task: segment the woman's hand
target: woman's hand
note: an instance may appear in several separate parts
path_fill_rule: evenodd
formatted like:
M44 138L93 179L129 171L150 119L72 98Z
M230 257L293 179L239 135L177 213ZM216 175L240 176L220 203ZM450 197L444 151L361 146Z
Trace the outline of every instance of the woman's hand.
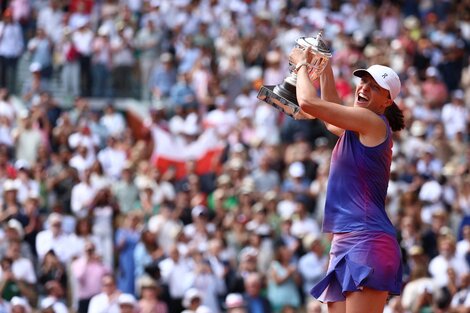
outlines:
M311 59L312 54L308 52L310 52L311 47L306 47L308 48L303 49L296 47L294 47L291 51L289 55L289 62L295 66L296 65L302 63L308 63L312 60Z

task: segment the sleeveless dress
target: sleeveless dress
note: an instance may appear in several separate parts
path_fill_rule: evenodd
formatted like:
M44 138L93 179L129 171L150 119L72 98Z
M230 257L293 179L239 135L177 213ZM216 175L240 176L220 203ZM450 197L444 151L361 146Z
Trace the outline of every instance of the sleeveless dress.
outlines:
M396 237L396 232L385 210L385 201L389 178L393 144L390 127L385 117L381 116L387 126L387 135L385 141L374 147L363 146L355 132L346 130L339 139L333 151L332 156L323 223L323 232L329 232L334 234L330 254L330 262L326 276L316 285L312 288L311 293L314 297L323 302L345 301L345 292L357 291L365 287L380 290L387 291L391 294L399 294L402 286L402 270L400 250Z

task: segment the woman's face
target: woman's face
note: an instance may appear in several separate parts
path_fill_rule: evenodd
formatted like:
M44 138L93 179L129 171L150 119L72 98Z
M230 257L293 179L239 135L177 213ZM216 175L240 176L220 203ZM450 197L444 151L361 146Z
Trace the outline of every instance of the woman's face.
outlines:
M283 261L289 261L291 259L292 255L292 253L287 246L284 245L279 248L279 252L280 260Z
M157 294L155 288L143 288L142 291L142 298L145 299L155 299Z
M391 104L391 100L389 97L389 92L383 88L378 85L373 78L369 75L364 75L356 88L356 95L354 103L354 106L363 107L377 113L381 113L384 111L385 107Z
M79 222L78 227L79 234L83 235L87 235L90 234L91 227L90 226L88 222L89 221L83 220Z

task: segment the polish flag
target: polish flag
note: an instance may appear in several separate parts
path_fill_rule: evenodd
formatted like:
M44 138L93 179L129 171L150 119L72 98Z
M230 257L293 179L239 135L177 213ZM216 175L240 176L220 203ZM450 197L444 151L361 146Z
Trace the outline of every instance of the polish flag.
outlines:
M193 142L187 143L171 133L155 125L151 131L154 147L152 158L153 163L162 174L172 167L175 171L175 175L178 180L185 176L187 171L186 166L187 162L193 160L196 162L196 173L200 175L214 171L217 171L220 164L220 157L224 148L224 144L219 138L214 128L208 128Z

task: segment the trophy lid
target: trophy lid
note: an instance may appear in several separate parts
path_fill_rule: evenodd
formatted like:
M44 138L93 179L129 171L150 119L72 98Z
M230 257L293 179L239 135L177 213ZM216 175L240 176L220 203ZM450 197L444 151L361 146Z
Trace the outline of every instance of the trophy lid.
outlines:
M310 46L315 50L318 52L323 53L321 54L331 55L331 51L330 49L323 40L322 37L322 32L319 32L316 37L302 37L298 39L297 43L301 46L305 47Z

